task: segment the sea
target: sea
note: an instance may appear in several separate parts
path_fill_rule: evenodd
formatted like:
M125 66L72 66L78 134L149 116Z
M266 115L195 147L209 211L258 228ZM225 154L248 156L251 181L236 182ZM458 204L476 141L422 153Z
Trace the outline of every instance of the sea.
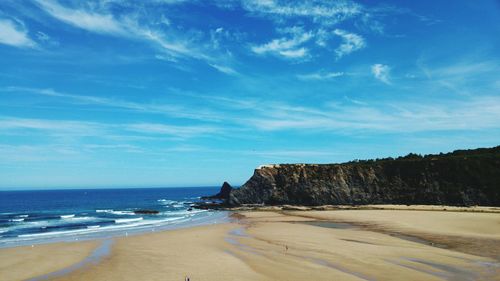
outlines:
M201 196L212 195L218 192L218 187L187 187L185 188L153 188L101 189L46 190L14 191L0 191L0 248L63 241L73 241L133 235L140 233L149 232L222 222L226 220L227 216L226 212L193 209L193 204L200 201ZM136 210L156 210L159 214L135 214Z

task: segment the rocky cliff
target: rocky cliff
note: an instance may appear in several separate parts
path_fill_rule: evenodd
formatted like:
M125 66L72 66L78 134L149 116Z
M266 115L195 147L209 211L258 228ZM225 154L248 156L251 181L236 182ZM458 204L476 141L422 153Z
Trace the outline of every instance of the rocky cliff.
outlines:
M391 158L350 162L341 164L286 164L261 166L254 171L254 175L240 188L231 190L226 200L227 204L234 206L242 204L266 204L270 205L285 204L309 205L344 204L436 204L459 205L479 205L500 206L500 146L494 148L470 150L461 150L446 154L421 156L413 154L395 159Z

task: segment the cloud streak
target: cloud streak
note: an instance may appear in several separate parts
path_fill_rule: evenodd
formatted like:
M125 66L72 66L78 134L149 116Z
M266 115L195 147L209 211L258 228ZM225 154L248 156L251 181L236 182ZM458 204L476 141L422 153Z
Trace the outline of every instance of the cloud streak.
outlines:
M164 35L160 32L141 25L133 17L129 16L116 17L111 14L88 10L81 8L69 8L64 6L53 0L35 0L43 10L53 17L61 21L73 26L90 32L146 41L152 43L160 47L165 51L172 55L179 56L187 56L197 58L205 57L196 50L190 48L184 43L177 41L167 40Z
M301 46L306 42L314 38L317 47L330 50L330 39L335 35L341 37L341 44L334 50L337 60L347 55L366 47L366 40L360 35L340 29L335 29L331 31L333 26L350 19L354 19L358 17L363 17L369 13L362 5L349 1L290 1L268 0L264 1L254 0L247 0L242 2L242 7L252 14L273 20L276 25L276 29L277 33L290 33L296 35L291 39L286 37L275 39L268 43L261 45L253 46L252 50L256 53L262 54L267 52L275 54L285 58L303 58L312 56L313 46ZM306 27L310 30L307 34L307 37L297 35L296 33Z
M238 75L239 73L237 71L230 67L213 63L214 64L209 64L210 66L214 68L220 72L225 73L223 74L234 75Z
M61 5L57 1L45 0L34 0L39 4L42 9L55 18L66 23L85 30L103 34L110 34L120 36L132 36L123 23L114 18L112 14L100 14L100 13L83 10L67 8Z
M133 131L143 133L161 135L175 136L183 138L189 138L197 136L203 136L212 135L221 129L211 126L180 126L164 124L154 123L138 123L136 124L131 124L126 126L126 130Z
M25 26L18 23L14 23L13 21L6 19L0 19L0 44L11 45L9 46L24 48L34 48L38 45L29 37L28 32L24 27Z
M350 102L346 104L335 102L326 102L316 107L301 106L279 102L268 101L264 103L253 100L232 100L228 98L221 99L212 96L204 98L208 101L223 104L227 110L231 108L245 112L246 118L241 118L237 120L243 126L256 129L261 132L288 131L294 131L312 134L321 132L339 134L358 134L362 133L371 134L404 133L441 131L464 131L492 129L500 129L500 98L495 96L483 96L460 100L442 102L434 101L426 103L416 102L370 103Z
M316 81L323 80L331 80L335 78L340 77L345 75L344 72L315 72L317 73L301 74L297 75L297 78L301 80L318 80Z
M214 126L200 125L173 125L162 123L108 123L72 120L20 118L7 116L0 116L0 131L6 134L21 135L32 135L36 133L41 133L48 135L77 138L82 137L94 137L100 139L112 139L118 136L129 137L131 132L160 136L167 136L182 139L204 136L211 136L225 132L222 129Z
M210 65L215 69L223 73L231 75L237 74L235 70L226 65L226 59L224 54L213 52L201 47L203 44L194 45L191 39L172 28L168 26L166 32L156 27L154 23L149 19L145 21L140 17L137 11L128 14L116 15L109 11L101 9L100 10L88 8L76 7L69 7L62 5L56 0L35 0L41 9L54 18L69 25L89 32L145 42L165 53L165 55L156 55L160 58L168 58L168 61L175 63L179 58L189 58L203 61ZM180 1L174 1L163 4L174 4Z
M23 87L9 87L5 88L0 88L0 92L27 93L33 94L62 99L65 99L75 104L94 105L121 109L136 112L165 115L175 118L209 121L215 121L220 120L221 117L217 114L209 110L198 109L194 114L190 109L183 106L174 104L154 103L141 103L128 101L117 99L86 95L79 95L59 92L52 89L24 88Z
M299 46L308 41L313 37L311 33L307 32L303 32L299 34L294 34L292 38L284 38L286 37L276 39L264 44L250 47L252 51L257 54L273 54L281 57L290 59L299 58L305 58L308 54L308 49Z
M206 107L218 112L217 119L211 121L197 115L195 109L192 117L189 113L185 118L199 120L202 124L193 126L179 126L175 122L171 124L147 122L117 125L103 125L99 123L87 122L67 123L40 122L36 120L1 120L0 129L40 129L55 130L59 128L74 128L74 130L67 129L68 133L79 132L101 132L113 128L123 131L151 135L169 135L187 138L208 135L224 135L235 128L245 131L256 130L260 133L285 130L302 132L357 133L361 130L374 134L455 130L479 130L499 128L500 112L500 98L492 96L482 96L455 101L423 103L419 102L369 103L341 103L330 101L325 101L316 107L311 107L268 100L264 102L254 99L238 99L205 95L194 95L193 99L204 100ZM155 113L161 112L155 107L122 101L122 106L130 110L149 113L151 109ZM306 80L334 79L338 73L314 73L306 76ZM70 98L82 99L96 102L93 97L70 96ZM186 106L176 105L180 108L168 114L174 114L178 119L177 111L185 111ZM97 99L98 104L104 102L108 106L114 101ZM58 98L62 94L56 94ZM49 95L54 93L48 91Z
M424 104L420 103L399 103L392 104L385 108L377 105L367 106L363 105L357 106L350 106L333 104L323 110L300 107L296 108L276 107L264 109L273 113L263 117L249 120L259 129L271 131L290 130L333 131L339 133L350 133L366 130L372 133L388 133L421 132L454 130L458 131L467 130L479 130L499 128L500 112L500 98L490 96L467 100L443 103Z
M388 65L380 64L375 64L371 66L371 71L374 77L378 80L386 84L390 84L390 68Z
M256 0L243 0L243 8L257 15L272 16L276 17L276 20L280 20L280 17L298 17L309 18L313 21L331 25L355 16L360 14L362 10L360 5L350 1L290 1L268 0L264 1Z
M351 53L362 49L366 47L366 43L363 37L357 34L348 32L340 29L335 29L333 33L341 38L342 42L339 46L335 51L337 59L339 59Z

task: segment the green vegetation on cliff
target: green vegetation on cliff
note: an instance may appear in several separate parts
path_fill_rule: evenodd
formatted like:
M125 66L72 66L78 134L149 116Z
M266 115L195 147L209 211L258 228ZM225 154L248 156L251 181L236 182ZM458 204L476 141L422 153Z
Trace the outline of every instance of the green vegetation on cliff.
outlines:
M357 160L340 164L284 164L263 166L256 169L253 176L241 187L230 192L227 203L231 205L250 204L289 204L312 205L335 204L436 204L459 205L481 205L500 206L500 146L492 148L485 148L470 150L458 150L450 153L435 155L426 155L410 154L404 157L369 160Z

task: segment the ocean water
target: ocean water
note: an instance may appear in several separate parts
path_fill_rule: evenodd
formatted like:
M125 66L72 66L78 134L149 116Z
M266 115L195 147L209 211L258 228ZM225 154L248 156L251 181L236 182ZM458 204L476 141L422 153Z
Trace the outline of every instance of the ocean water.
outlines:
M218 192L218 188L198 187L190 188L152 188L130 189L91 189L69 190L17 191L0 191L0 247L7 247L57 241L68 241L110 237L120 235L130 235L144 232L183 227L193 225L212 223L223 220L226 214L222 212L192 209L191 207L201 196L214 194ZM134 210L140 209L158 210L159 214L151 215L135 214Z

